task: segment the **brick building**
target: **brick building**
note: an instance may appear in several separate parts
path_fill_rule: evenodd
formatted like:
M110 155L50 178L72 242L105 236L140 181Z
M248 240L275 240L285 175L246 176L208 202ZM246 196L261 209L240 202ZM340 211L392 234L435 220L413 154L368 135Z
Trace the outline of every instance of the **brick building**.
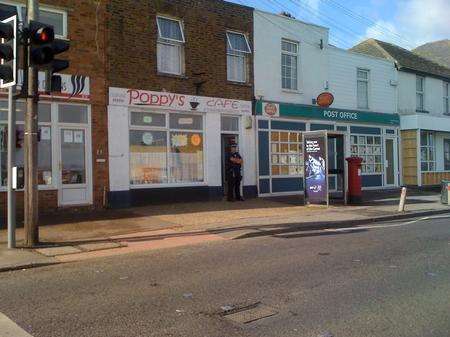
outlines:
M243 189L244 195L256 196L254 136L252 113L253 83L253 16L251 8L216 0L167 0L139 2L128 0L111 0L108 9L108 59L107 63L109 94L108 116L110 185L109 202L111 206L117 207L159 201L206 199L221 199L225 190L223 173L224 153L231 142L238 142L245 159Z
M52 97L41 96L39 107L39 126L41 134L39 145L39 208L41 212L52 211L60 207L74 206L103 207L108 181L108 165L107 124L106 103L107 95L106 76L105 5L100 2L85 0L74 1L68 0L40 0L40 21L54 25L56 37L70 40L70 50L63 55L70 61L70 67L62 74L63 92ZM3 93L0 99L0 164L1 169L0 186L0 218L4 218L6 211L6 132L7 104L6 97ZM23 167L23 124L24 102L17 101L17 131L16 162L19 169ZM0 0L0 8L3 18L17 13L20 20L24 20L25 1ZM17 194L18 217L22 216L23 194L20 190ZM39 73L39 89L43 88L42 82L45 76Z

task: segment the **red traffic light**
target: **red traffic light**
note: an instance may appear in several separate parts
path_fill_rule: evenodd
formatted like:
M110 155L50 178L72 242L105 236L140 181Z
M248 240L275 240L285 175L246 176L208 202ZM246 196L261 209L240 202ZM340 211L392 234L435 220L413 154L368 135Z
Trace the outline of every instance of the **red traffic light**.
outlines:
M46 27L41 27L31 32L31 36L32 42L36 43L37 44L42 44L51 43L54 39L54 31L52 27L48 26Z

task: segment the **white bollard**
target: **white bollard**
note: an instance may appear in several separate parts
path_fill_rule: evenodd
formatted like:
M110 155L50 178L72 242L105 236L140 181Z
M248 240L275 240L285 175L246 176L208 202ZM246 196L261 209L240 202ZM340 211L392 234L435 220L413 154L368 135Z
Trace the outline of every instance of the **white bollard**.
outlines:
M401 191L401 193L399 205L398 212L404 212L405 210L405 206L406 198L407 188L405 187L403 187Z

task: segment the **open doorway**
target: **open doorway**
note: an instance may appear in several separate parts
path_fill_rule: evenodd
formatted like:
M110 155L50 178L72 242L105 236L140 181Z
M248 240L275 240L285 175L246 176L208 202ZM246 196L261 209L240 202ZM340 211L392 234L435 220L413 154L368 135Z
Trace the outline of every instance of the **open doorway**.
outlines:
M328 133L328 170L329 192L329 197L330 203L346 203L346 181L345 158L345 138L344 134L334 133Z
M224 195L225 196L227 196L228 192L227 176L226 171L226 164L227 156L230 152L230 149L231 145L235 145L239 146L239 135L237 134L222 134L221 139L221 147L222 151L221 155L222 163L221 167L222 177L222 187Z

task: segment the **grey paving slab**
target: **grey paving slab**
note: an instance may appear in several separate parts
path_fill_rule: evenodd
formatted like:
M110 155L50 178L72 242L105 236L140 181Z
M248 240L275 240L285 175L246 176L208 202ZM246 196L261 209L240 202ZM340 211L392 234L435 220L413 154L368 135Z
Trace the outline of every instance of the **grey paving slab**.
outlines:
M54 256L72 254L78 253L82 252L82 250L78 248L71 246L63 246L59 247L54 247L42 248L36 249L37 252L45 256L53 257Z
M90 251L103 250L117 248L122 247L123 245L119 243L115 242L100 242L96 243L90 243L78 245L76 247L84 251Z

